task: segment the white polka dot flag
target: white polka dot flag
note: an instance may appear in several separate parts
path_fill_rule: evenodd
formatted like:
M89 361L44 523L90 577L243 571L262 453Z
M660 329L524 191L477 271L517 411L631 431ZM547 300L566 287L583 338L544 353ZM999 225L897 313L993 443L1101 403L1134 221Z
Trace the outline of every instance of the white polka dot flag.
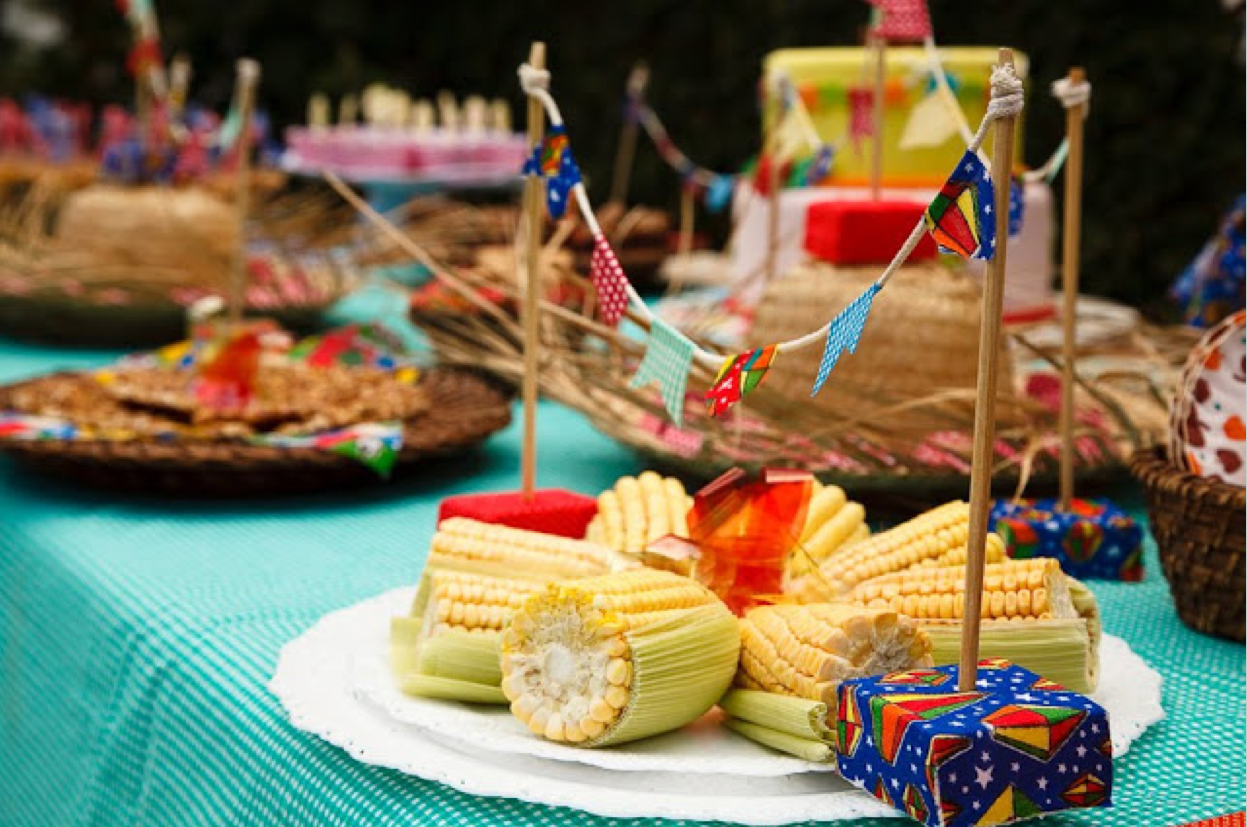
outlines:
M867 0L870 4L878 9L882 17L873 30L875 35L889 41L898 42L920 42L933 35L926 0Z
M596 293L599 312L604 322L612 327L616 325L623 316L628 304L628 296L626 290L626 277L616 255L603 234L597 234L594 239L594 248L591 258L591 277Z
M880 289L879 283L874 283L838 314L829 325L824 351L811 393L813 397L819 392L843 351L855 352L873 303L873 299Z
M630 382L631 388L640 388L652 383L658 384L665 407L673 422L678 426L682 425L686 384L695 347L693 342L655 316L652 322L645 355L640 366Z

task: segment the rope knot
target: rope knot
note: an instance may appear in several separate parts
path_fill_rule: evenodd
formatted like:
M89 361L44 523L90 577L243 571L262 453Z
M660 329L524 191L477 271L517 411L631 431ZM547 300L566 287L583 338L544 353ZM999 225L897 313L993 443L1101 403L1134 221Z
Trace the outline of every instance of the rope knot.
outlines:
M1085 80L1077 83L1071 82L1069 78L1061 78L1054 81L1051 85L1051 92L1062 104L1067 109L1082 106L1084 118L1089 114L1089 104L1091 96L1091 83Z
M1012 65L1005 64L993 67L990 79L991 93L987 114L990 119L995 119L1018 116L1024 107L1025 95L1022 81L1018 78Z
M518 75L522 89L527 96L533 96L539 92L548 92L551 75L549 71L535 68L527 63L523 63L518 69Z

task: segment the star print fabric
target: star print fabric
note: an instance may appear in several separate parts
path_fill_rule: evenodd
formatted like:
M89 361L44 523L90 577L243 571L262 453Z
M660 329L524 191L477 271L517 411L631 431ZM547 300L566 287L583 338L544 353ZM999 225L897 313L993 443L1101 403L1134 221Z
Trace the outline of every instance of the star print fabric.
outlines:
M575 161L564 125L559 125L551 128L541 145L533 148L531 156L525 163L521 172L525 175L537 175L545 179L547 207L552 218L559 219L565 214L571 190L581 181L581 173Z
M1000 658L980 661L975 691L958 692L957 666L934 667L844 682L837 691L835 730L838 770L845 779L930 827L963 827L1000 824L1060 810L1111 806L1112 748L1106 711L1089 699Z

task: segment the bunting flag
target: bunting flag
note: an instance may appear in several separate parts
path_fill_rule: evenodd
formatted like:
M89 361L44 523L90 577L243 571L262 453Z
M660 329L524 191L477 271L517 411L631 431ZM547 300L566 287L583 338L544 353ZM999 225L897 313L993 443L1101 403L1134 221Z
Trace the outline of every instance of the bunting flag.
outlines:
M631 388L640 388L653 383L658 384L665 407L673 422L678 426L682 426L686 383L695 347L690 340L655 316L652 323L645 355L639 368L629 383Z
M964 258L989 259L994 255L995 235L994 197L990 175L976 153L967 151L960 160L955 170L928 207L924 215L929 231L942 252L959 255Z
M725 360L705 398L708 404L708 411L713 416L721 415L761 384L778 355L777 346L772 345L730 357Z
M899 141L899 147L906 150L917 148L940 146L957 134L958 126L947 105L941 98L937 91L930 91L911 111Z
M253 442L264 445L289 448L312 448L342 455L358 461L371 469L381 477L387 478L396 462L403 445L403 425L398 422L366 422L312 434L290 434L268 433L255 436Z
M522 173L526 175L538 175L546 179L546 190L547 204L551 218L560 219L566 212L569 193L575 185L581 182L581 173L574 159L564 124L550 128L541 145L533 148L531 157L525 162Z
M849 137L855 144L863 138L867 138L873 136L873 92L869 87L849 88L847 95L850 110Z
M627 283L626 277L616 255L603 234L597 234L594 238L594 248L591 258L590 269L600 315L605 323L614 327L623 316L628 304Z
M1008 233L1011 238L1020 234L1025 220L1025 179L1021 176L1014 176L1010 193Z
M933 35L929 14L925 0L866 0L880 12L881 20L873 27L873 32L876 36L892 42L920 42Z
M705 204L710 213L719 213L729 204L733 194L735 183L735 177L727 175L717 175L706 189L705 198Z
M881 288L877 282L871 285L833 319L829 326L823 355L811 393L811 397L818 394L831 371L835 366L842 352L855 353L859 341L872 308L874 298Z

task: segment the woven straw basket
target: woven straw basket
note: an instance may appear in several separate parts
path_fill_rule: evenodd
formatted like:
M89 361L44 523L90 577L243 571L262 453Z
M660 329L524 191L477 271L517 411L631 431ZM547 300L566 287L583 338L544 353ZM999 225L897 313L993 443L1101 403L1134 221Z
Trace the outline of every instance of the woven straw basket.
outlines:
M822 356L821 348L808 348L779 359L767 379L769 390L843 416L868 418L882 399L893 404L925 398L943 391L960 391L972 396L976 384L980 304L980 291L974 280L932 261L902 268L877 297L856 354L843 353L824 389L810 401L810 389ZM790 339L817 328L836 315L878 277L879 267L840 267L808 262L769 284L758 309L750 335L751 348ZM916 408L888 413L891 424L921 430L937 430L941 423L927 410ZM999 386L1003 392L1012 387L1012 365L1002 341ZM1008 424L1001 406L1002 425Z
M1170 463L1163 448L1155 447L1137 452L1131 460L1131 471L1145 486L1151 529L1158 546L1160 559L1181 621L1201 632L1243 642L1247 630L1245 592L1246 581L1244 523L1247 495L1244 489L1210 478L1195 475Z

